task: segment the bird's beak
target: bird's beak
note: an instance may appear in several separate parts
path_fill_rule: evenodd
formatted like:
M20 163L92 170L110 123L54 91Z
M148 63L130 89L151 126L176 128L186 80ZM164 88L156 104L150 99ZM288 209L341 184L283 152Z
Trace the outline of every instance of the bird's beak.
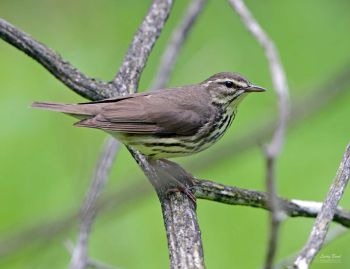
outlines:
M251 84L253 85L251 85L246 88L245 87L245 92L264 92L267 90L259 86L255 85Z

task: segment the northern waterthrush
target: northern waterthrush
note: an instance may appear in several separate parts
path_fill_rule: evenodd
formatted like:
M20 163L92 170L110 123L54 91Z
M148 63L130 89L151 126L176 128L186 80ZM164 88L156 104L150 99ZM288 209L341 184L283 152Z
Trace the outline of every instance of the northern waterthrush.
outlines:
M93 102L74 104L63 104L39 102L33 102L32 107L62 112L80 119L74 126L100 129L111 134L123 143L131 146L145 155L156 159L163 158L168 158L189 155L203 150L214 144L217 140L221 138L235 117L239 102L250 92L264 92L264 88L251 84L247 79L236 73L223 72L214 75L201 83L176 88L157 90Z

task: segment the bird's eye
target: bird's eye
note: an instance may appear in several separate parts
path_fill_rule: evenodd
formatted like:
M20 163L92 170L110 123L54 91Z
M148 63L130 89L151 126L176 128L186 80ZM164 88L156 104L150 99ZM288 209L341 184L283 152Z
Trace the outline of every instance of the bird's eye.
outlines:
M231 81L225 81L225 86L228 88L232 88L233 86L233 82Z

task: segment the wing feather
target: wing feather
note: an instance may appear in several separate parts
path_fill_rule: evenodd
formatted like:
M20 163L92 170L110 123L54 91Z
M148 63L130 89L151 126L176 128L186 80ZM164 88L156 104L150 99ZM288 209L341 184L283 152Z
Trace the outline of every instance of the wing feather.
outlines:
M210 106L196 105L191 102L182 94L177 89L171 95L165 91L151 92L147 94L135 95L129 98L119 99L112 101L101 102L102 107L99 114L94 117L82 120L75 124L77 126L101 129L112 132L121 132L137 134L177 135L189 136L195 134L206 123L213 112L210 110Z

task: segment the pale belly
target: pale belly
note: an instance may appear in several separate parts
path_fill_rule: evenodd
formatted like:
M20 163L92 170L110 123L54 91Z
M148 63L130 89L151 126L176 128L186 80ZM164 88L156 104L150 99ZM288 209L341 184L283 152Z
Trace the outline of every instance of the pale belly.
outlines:
M235 114L233 113L224 115L212 126L209 128L203 128L206 132L199 131L195 136L183 136L174 138L170 137L155 136L136 134L132 134L110 133L116 138L123 143L132 147L139 151L143 154L150 157L159 159L160 158L170 158L186 156L205 150L218 141L224 134L232 122Z

